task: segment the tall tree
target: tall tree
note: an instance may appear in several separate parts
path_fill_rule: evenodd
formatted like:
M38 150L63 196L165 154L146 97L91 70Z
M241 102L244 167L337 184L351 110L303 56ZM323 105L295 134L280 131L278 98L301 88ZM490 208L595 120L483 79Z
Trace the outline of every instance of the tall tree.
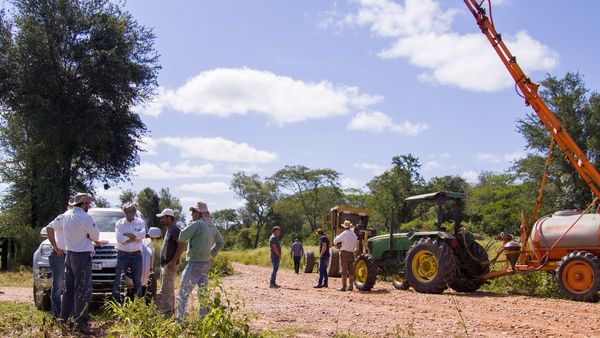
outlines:
M596 93L591 93L586 87L581 76L577 73L567 73L564 78L560 79L550 76L541 82L540 93L547 105L595 167L598 168L600 157L600 96ZM574 208L572 207L584 208L592 201L591 193L589 188L568 161L564 160L564 155L556 146L550 170L550 182L556 185L561 193L553 203L556 209ZM526 117L518 121L518 130L524 137L527 143L527 148L533 151L533 154L517 163L517 171L522 173L528 171L528 165L534 163L532 156L546 158L551 138L534 113L528 113ZM540 174L527 174L531 176L540 176ZM543 163L539 159L536 163ZM535 169L541 169L537 165Z
M271 178L277 185L283 195L288 196L292 196L298 200L302 206L305 215L311 227L311 230L315 230L318 226L320 217L324 215L331 206L322 202L334 200L341 200L342 196L339 183L339 173L331 169L310 169L304 166L297 165L295 166L286 166L282 169L276 172Z
M137 204L138 208L142 214L145 218L146 224L150 227L157 227L162 228L162 225L155 216L161 212L159 206L160 200L158 194L151 188L147 187L138 193L137 198Z
M248 175L243 172L236 172L233 176L231 187L234 192L239 199L245 200L245 208L252 217L255 222L257 229L253 247L257 248L261 230L272 214L271 210L273 203L277 200L276 191L276 185L266 180L262 180L257 174Z
M119 199L121 203L121 205L125 204L127 202L137 203L137 194L134 190L128 189L123 191L122 191L120 195L119 194Z
M171 194L169 188L161 188L158 194L159 198L159 208L162 212L165 208L170 208L174 210L176 217L176 221L183 223L185 222L185 218L182 212L182 206L180 200L176 197Z
M14 15L8 16L3 12L0 22L0 140L2 147L0 166L0 176L3 181L12 183L5 200L18 201L27 206L31 226L39 226L59 213L73 191L92 191L94 181L118 182L127 178L132 168L139 163L139 141L146 131L146 126L132 108L148 99L155 87L158 68L158 56L153 47L154 35L152 31L140 25L126 12L109 0L74 1L70 0L11 0Z

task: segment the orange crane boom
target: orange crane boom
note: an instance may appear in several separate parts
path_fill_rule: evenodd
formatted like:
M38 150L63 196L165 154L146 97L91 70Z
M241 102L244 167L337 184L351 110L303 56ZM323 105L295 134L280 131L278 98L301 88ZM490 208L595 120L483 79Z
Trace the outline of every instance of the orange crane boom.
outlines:
M496 30L493 23L487 16L485 11L476 0L463 0L475 18L478 25L482 32L487 38L520 89L527 104L532 107L540 120L544 125L577 172L590 188L596 198L600 198L600 175L596 169L577 145L566 130L562 127L560 123L539 95L538 90L539 85L531 81L524 73L518 64L515 57L511 53L504 43L501 36Z

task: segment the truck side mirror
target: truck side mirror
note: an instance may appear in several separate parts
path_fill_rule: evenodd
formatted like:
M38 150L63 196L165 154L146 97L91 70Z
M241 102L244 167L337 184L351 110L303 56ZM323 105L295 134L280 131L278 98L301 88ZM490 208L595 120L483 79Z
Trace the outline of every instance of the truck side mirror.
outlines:
M40 233L41 237L46 238L48 237L47 233L47 229L48 228L44 227L40 230Z
M151 227L148 232L147 235L149 237L154 239L159 238L162 236L162 233L160 229L156 227Z

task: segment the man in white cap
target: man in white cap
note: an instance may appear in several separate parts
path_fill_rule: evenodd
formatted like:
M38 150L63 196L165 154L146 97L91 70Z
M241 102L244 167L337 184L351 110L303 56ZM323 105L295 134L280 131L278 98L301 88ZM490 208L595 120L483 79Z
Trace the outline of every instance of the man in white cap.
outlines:
M64 225L64 214L73 208L69 204L65 213L59 215L51 222L46 226L48 239L53 249L49 257L49 261L52 277L51 302L51 311L53 318L59 318L61 313L62 295L64 291L65 277L65 248L63 231ZM73 197L70 197L69 203L73 203Z
M65 289L60 317L66 322L73 321L75 330L87 335L94 334L88 325L88 309L92 294L92 253L94 249L94 241L99 241L99 232L96 227L93 218L86 213L95 199L89 194L85 193L77 193L69 204L74 209L64 214L63 229L66 253L65 262Z
M338 289L340 291L353 291L354 275L353 263L354 261L354 253L357 237L352 229L352 223L346 219L341 225L345 230L340 234L334 238L334 244L336 245L341 244L340 251L340 262L342 281L342 288ZM349 277L349 285L346 284L348 275Z
M185 250L185 243L179 240L180 229L175 222L175 214L172 209L166 208L161 213L156 215L159 219L161 223L167 230L162 246L160 255L161 275L161 301L159 305L162 312L167 315L173 315L175 307L175 296L174 292L175 284L175 280L181 256Z
M224 241L220 233L213 222L205 202L198 202L196 206L190 207L192 214L192 223L182 230L179 237L180 241L188 242L186 258L187 264L182 275L178 298L179 302L176 315L176 322L182 323L189 296L196 284L201 289L205 287L208 281L208 276L210 268L210 257L217 255L224 245ZM206 313L206 307L200 306L199 313L202 318Z
M143 244L142 241L146 235L146 224L141 218L137 217L137 209L132 202L127 202L123 204L122 209L126 216L115 223L115 231L117 243L116 245L117 253L117 261L115 271L115 278L113 282L112 293L113 301L120 302L120 294L123 272L130 268L133 282L133 293L134 297L142 297L141 283L142 271L142 257L141 252Z

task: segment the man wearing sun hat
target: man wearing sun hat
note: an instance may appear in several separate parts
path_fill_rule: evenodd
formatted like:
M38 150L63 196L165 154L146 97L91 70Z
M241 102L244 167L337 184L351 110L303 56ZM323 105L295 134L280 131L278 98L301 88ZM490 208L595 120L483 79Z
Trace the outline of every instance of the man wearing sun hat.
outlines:
M130 268L133 284L133 296L142 297L141 281L142 273L142 256L141 252L143 244L142 242L146 235L146 225L143 219L137 217L137 207L131 202L127 202L123 204L122 209L126 216L115 223L115 231L117 243L115 247L117 251L117 260L115 270L115 278L113 282L112 293L113 301L120 302L120 292L123 272Z
M334 238L334 244L336 245L341 244L340 251L340 262L342 282L342 288L338 289L340 291L353 291L354 275L353 263L354 261L354 254L357 237L352 228L352 224L349 220L345 220L340 226L344 228L344 231ZM349 277L349 285L346 284L348 275Z
M161 311L167 315L173 315L175 306L175 296L174 292L175 284L175 280L181 256L185 250L185 243L179 240L180 229L175 222L175 214L173 210L169 208L165 208L161 213L156 215L166 230L165 237L161 249L160 257L161 273L161 300L159 306Z
M179 240L187 243L187 252L186 256L187 264L182 274L180 288L178 297L179 303L176 313L176 321L180 323L183 321L188 299L195 285L198 285L199 289L204 288L208 281L208 275L210 268L210 256L215 257L224 245L224 241L220 233L214 224L207 207L206 203L199 201L196 205L189 208L192 214L192 222L180 232ZM200 306L199 313L202 318L206 313L206 307Z
M96 227L93 218L86 213L95 199L89 194L85 193L77 193L69 204L74 209L64 214L63 223L63 235L66 252L65 263L65 291L61 311L61 317L65 322L74 321L74 329L84 334L94 334L88 325L88 309L92 294L92 253L94 249L94 241L99 241L99 232Z

